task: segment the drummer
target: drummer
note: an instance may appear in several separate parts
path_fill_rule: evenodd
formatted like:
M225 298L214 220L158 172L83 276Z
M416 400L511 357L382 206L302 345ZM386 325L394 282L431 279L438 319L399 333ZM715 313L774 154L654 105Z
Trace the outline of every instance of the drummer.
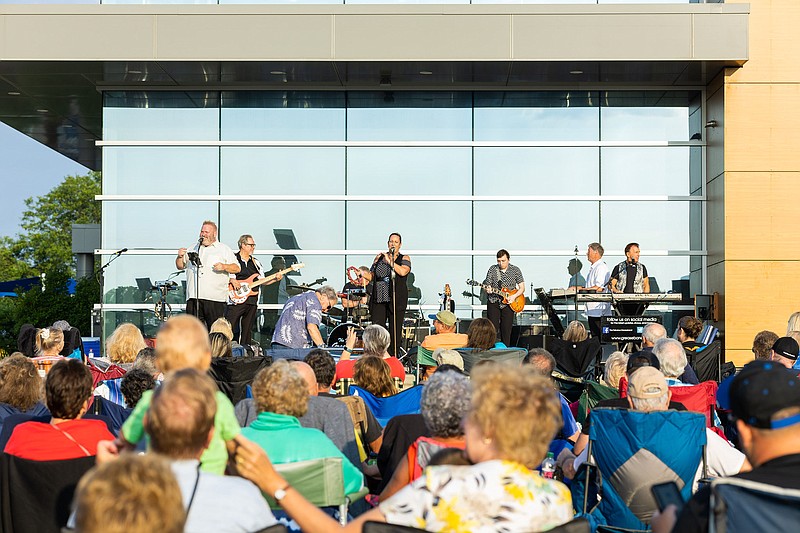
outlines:
M371 292L371 273L369 267L361 266L357 269L356 278L347 282L342 289L342 305L345 309L361 307L366 308L369 300L369 295ZM350 271L356 270L352 266ZM359 296L360 292L364 294ZM354 311L353 316L356 316Z

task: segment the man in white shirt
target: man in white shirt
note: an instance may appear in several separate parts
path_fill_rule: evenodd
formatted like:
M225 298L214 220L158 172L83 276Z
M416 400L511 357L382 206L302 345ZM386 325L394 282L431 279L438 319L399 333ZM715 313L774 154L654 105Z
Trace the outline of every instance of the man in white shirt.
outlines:
M602 259L604 253L604 249L601 244L597 242L589 243L586 255L591 264L590 269L586 277L586 287L578 287L579 290L584 290L600 292L607 292L607 286L610 276L610 272L608 267ZM588 318L590 330L593 337L599 337L601 333L600 326L600 316L611 316L611 307L609 303L586 302L585 307L585 311Z
M217 240L217 225L212 221L207 220L203 222L198 242L190 249L180 247L175 263L178 269L187 271L187 301L186 312L197 317L209 328L214 321L223 316L225 312L230 274L236 274L241 270L232 249Z

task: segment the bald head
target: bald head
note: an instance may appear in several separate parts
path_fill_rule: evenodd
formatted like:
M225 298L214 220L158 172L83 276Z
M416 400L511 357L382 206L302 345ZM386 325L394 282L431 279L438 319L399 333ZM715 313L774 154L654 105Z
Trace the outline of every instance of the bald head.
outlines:
M292 361L291 364L293 368L297 371L307 384L310 396L318 396L318 389L316 376L311 366L302 361Z
M656 323L651 323L644 327L642 335L643 346L652 347L654 346L656 341L663 338L666 338L666 330L663 325Z

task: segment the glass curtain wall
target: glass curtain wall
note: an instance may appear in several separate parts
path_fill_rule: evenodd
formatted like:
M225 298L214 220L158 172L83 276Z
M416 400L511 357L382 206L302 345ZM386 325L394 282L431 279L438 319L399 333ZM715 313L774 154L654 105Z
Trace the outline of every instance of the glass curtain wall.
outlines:
M582 275L587 274L586 245L596 240L604 244L609 268L623 259L622 249L632 240L641 243L642 261L662 291L670 290L674 280L690 280L692 293L702 291L703 231L702 148L688 141L702 126L699 91L385 92L314 92L284 91L154 92L105 92L104 97L103 189L103 250L130 249L105 271L106 329L123 320L132 320L151 332L157 324L151 310L158 295L143 289L147 283L166 279L175 273L175 250L195 242L203 219L218 221L221 240L235 249L239 234L252 233L257 244L256 254L267 267L279 256L285 263L304 262L305 268L288 278L290 284L309 284L322 279L340 290L348 266L369 265L392 231L400 232L413 264L412 308L436 309L445 283L451 286L461 317L480 312L465 279L483 279L497 249L506 248L525 276L529 296L532 287L568 287L571 274L567 271L577 244ZM177 275L178 289L169 293L168 301L177 311L183 302L183 275ZM260 322L265 332L281 301L270 301Z

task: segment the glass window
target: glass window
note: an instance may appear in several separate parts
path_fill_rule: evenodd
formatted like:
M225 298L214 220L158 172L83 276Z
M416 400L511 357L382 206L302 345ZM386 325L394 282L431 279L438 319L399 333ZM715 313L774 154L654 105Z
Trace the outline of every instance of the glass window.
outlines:
M499 202L474 202L474 249L485 250L507 249L513 255L515 250L570 250L577 244L591 242L599 233L599 202L566 202L562 201L542 202Z
M689 250L689 202L641 201L643 202L603 202L601 209L602 242L604 246L624 248L628 242L640 242L643 257L647 249L670 250Z
M175 264L175 255L143 255L123 254L113 261L104 272L105 290L105 303L129 304L136 303L154 303L160 299L159 293L140 289L140 279L144 287L166 280L177 270ZM181 273L171 279L177 283L176 289L169 292L167 302L171 304L185 304L185 273ZM100 259L105 263L111 256L104 256Z
M603 147L600 152L602 181L601 190L604 195L689 195L689 147Z
M221 194L231 195L236 194L290 195L294 194L337 195L344 194L345 154L345 147L222 147L221 152Z
M663 141L674 140L689 141L689 135L688 107L601 107L602 140L629 141Z
M471 195L472 155L470 148L351 148L347 152L347 194L358 195L400 194L423 195Z
M103 147L103 194L219 194L218 170L219 166L219 148L215 147Z
M220 225L232 241L246 233L253 235L259 248L263 250L288 249L308 249L319 250L342 249L344 245L344 202L298 201L268 202L223 202L221 206Z
M102 211L102 246L107 249L135 248L146 249L162 249L177 250L182 247L188 247L196 242L203 220L218 220L219 202L177 201L104 201ZM224 226L220 226L220 240L229 244L228 239L234 239Z
M172 92L151 91L149 92L104 92L103 129L103 139L107 141L112 140L149 140L153 141L168 140L219 140L219 96L217 92Z
M599 195L598 185L599 148L519 148L515 147L499 148L477 148L474 153L475 165L475 195Z
M471 201L440 201L436 202L418 201L381 201L379 202L347 202L347 248L362 250L374 249L376 253L387 250L386 245L390 233L397 232L402 235L404 249L432 250L453 249L472 249L469 227L471 219ZM416 260L412 254L412 262Z

